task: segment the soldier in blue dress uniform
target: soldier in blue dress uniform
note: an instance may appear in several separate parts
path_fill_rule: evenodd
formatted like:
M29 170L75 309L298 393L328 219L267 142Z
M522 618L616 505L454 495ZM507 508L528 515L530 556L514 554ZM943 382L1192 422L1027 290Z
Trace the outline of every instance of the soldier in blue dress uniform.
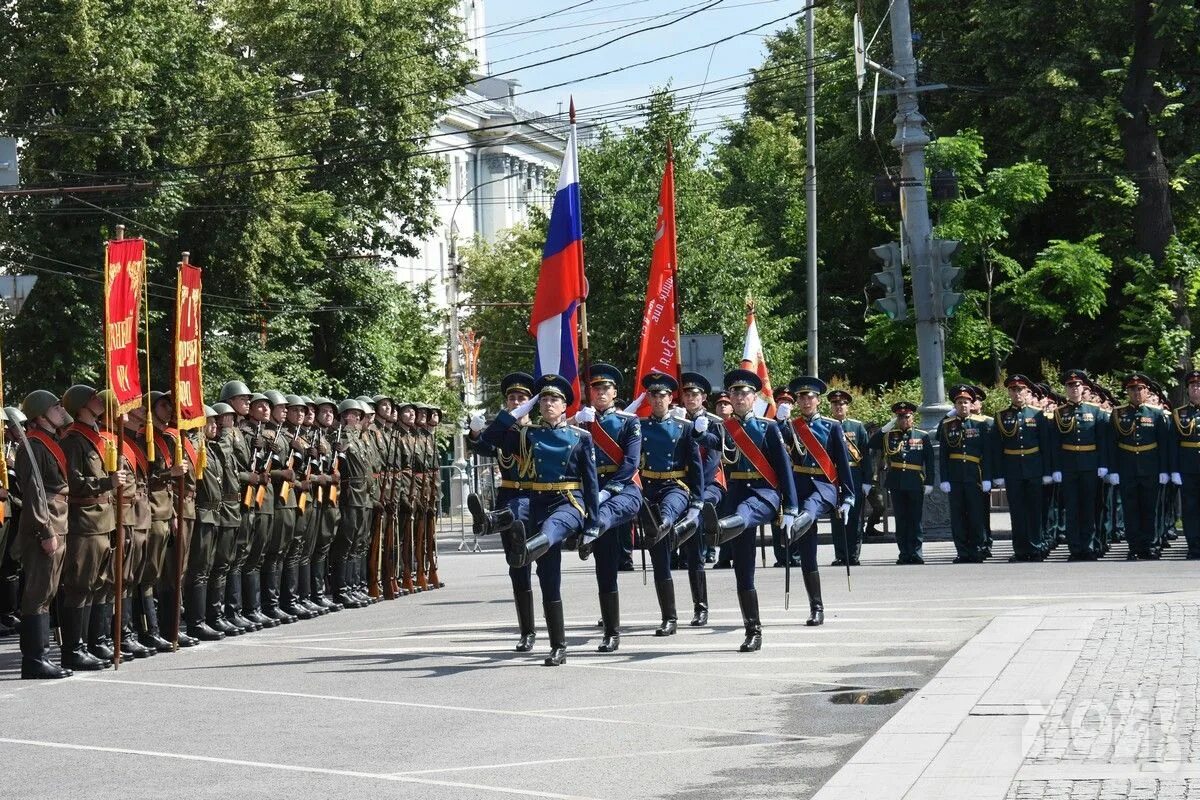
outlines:
M1044 487L1053 483L1054 460L1049 419L1040 409L1030 405L1030 390L1033 384L1025 375L1013 374L1005 382L1012 404L997 415L995 428L999 451L994 484L1007 490L1012 526L1013 555L1009 561L1044 561L1049 548L1044 540Z
M470 418L467 447L480 456L496 458L501 478L495 499L495 508L492 512L485 509L478 495L472 493L468 498L468 507L472 515L476 532L480 535L499 533L506 555L511 547L510 531L514 522L528 523L529 496L522 486L517 458L499 451L480 436L487 425L482 413ZM520 633L516 651L525 652L532 650L536 637L530 564L509 568ZM504 376L501 381L501 391L505 398L506 410L513 411L531 399L534 378L527 373L515 372ZM529 425L528 415L517 420L518 425Z
M725 383L729 390L733 413L724 423L734 448L723 457L727 468L728 487L720 517L708 506L703 512L705 530L710 532L710 546L731 542L738 597L747 637L739 649L744 653L761 649L761 624L757 594L754 583L755 547L758 526L769 524L777 519L782 511L784 528L789 531L796 521L797 507L794 482L790 479L791 463L777 423L756 416L753 407L762 385L758 376L749 370L737 369L725 374Z
M707 378L696 372L685 372L681 374L682 384L681 400L698 446L698 453L702 466L702 503L715 509L721 506L725 492L725 478L721 463L723 453L730 448L720 417L707 411L705 404L712 387ZM699 515L696 509L689 509L683 520L676 524L673 534L688 571L694 614L690 624L694 626L706 626L708 619L708 599L703 553L706 548L704 537L697 534Z
M1161 488L1169 482L1171 461L1170 456L1171 446L1168 416L1161 410L1147 403L1150 390L1150 379L1142 373L1132 373L1123 383L1130 402L1114 410L1111 416L1115 438L1115 459L1109 477L1120 488L1130 560L1145 559L1156 560L1161 556L1159 520Z
M801 376L790 382L788 388L796 400L799 415L793 420L781 421L781 433L792 462L792 474L799 511L798 519L791 529L791 537L799 546L800 564L804 583L810 606L809 626L822 625L824 620L817 552L817 534L814 523L822 516L834 516L845 526L855 503L856 485L851 470L844 431L840 423L819 413L820 399L828 387L822 380L812 376Z
M624 557L621 540L612 529L625 527L637 517L642 501L642 495L638 473L642 442L640 423L636 415L616 408L615 403L622 379L621 371L609 363L595 363L590 367L588 388L591 405L582 407L575 416L575 423L592 434L600 483L599 512L595 526L600 539L581 543L579 551L581 559L595 554L595 570L604 634L598 652L615 652L619 645L620 613L618 578L621 562Z
M771 534L772 548L775 559L773 567L780 568L787 564L793 567L800 567L801 556L800 551L801 544L798 540L788 541L778 522L771 525ZM781 386L774 390L773 396L776 406L775 420L779 423L781 434L791 416L795 402L795 398L789 386Z
M1085 370L1068 368L1062 375L1066 394L1064 401L1052 414L1051 438L1056 468L1051 477L1060 487L1070 561L1098 560L1101 554L1097 546L1097 512L1101 481L1108 475L1111 452L1111 425L1109 415L1097 405L1083 399L1090 379Z
M1193 370L1184 375L1188 402L1176 408L1171 414L1171 480L1179 489L1182 509L1183 531L1187 546L1186 559L1200 559L1200 424L1200 370Z
M671 574L670 555L676 543L673 530L689 510L699 514L702 504L703 469L696 440L683 407L671 408L671 400L679 385L673 377L653 371L644 377L642 384L648 396L651 414L643 421L640 472L644 488L641 516L644 544L649 550L653 564L656 590L663 624L654 632L656 636L672 636L678 627L674 586ZM694 521L690 532L696 532Z
M960 383L950 389L949 396L955 407L954 413L940 421L936 434L939 445L941 491L949 495L951 529L956 550L955 563L982 563L987 546L987 499L991 491L994 465L993 441L990 418L972 413L975 397L973 387Z
M723 544L718 548L712 547L707 544L710 537L706 532L704 548L707 552L707 560L712 561L715 556L714 569L727 569L732 568L732 545L728 543ZM714 389L713 398L713 409L716 416L723 420L733 415L733 407L728 390L720 387ZM722 461L721 472L723 476L725 471ZM716 508L720 508L719 503Z
M565 411L574 399L571 384L561 376L548 374L535 381L536 398L527 401L511 411L501 411L496 418L481 434L482 438L508 457L517 459L522 489L529 494L528 519L532 536L526 536L526 525L514 519L508 559L510 566L519 568L536 561L551 651L544 664L557 667L566 661L565 623L561 595L561 545L569 537L581 535L593 539L598 535L595 528L598 517L598 484L592 438L588 432L567 424ZM535 424L521 426L518 421L533 409L536 402L541 416Z
M832 522L832 534L835 558L831 566L843 566L848 562L850 566L858 566L863 536L863 523L862 508L870 488L873 467L868 443L870 438L865 425L861 421L849 417L849 409L854 397L848 392L839 389L827 392L826 397L829 402L831 418L841 424L855 490L854 503L850 511L848 522L843 522L840 516L834 515Z
M885 485L890 494L896 522L896 538L899 554L896 564L924 564L922 549L923 537L921 526L924 499L933 489L934 455L931 440L927 433L913 427L916 405L905 400L892 404L892 410L896 417L895 427L889 431L878 431L872 441L872 446L880 449L886 470Z

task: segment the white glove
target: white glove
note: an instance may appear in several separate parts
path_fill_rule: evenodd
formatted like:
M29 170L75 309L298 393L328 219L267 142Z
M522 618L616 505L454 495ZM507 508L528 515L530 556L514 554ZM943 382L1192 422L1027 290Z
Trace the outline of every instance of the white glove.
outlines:
M1042 478L1042 485L1049 485L1053 483L1053 477L1050 475L1043 475Z
M1170 480L1169 474L1164 472L1165 473L1159 473L1158 479L1159 485L1166 485Z
M1170 476L1171 483L1177 486L1182 486L1183 480L1181 474L1177 472L1173 472Z
M1051 473L1052 481L1057 484L1061 484L1063 481L1063 476L1061 471L1055 471Z
M924 495L928 496L932 493L933 489L932 485L926 485L923 487Z
M693 429L695 433L702 434L706 432L709 426L709 420L706 414L702 414L693 421Z
M511 414L514 418L519 419L528 415L538 403L538 397L534 396L523 403L511 412Z
M951 491L951 483L944 481L939 484L939 489L945 494L949 494Z
M599 493L598 505L602 504L608 500L611 499L612 495L608 490L601 490Z
M981 489L984 494L990 494L992 490L992 481L984 480L981 484Z
M469 429L471 433L478 434L486 427L486 419L483 411L471 416L469 422Z
M636 413L647 397L647 394L644 390L640 395L627 406L624 410L628 413Z
M796 521L796 515L786 513L782 515L781 522L781 526L784 536L789 536L790 532Z
M1120 485L1120 479L1118 473L1109 473L1106 480L1110 485L1115 486Z
M1109 474L1108 468L1104 467L1097 467L1097 474L1098 478L1103 479Z
M790 417L793 405L789 403L784 402L777 405L776 418L779 421L787 421Z
M669 409L668 413L668 417L681 421L686 419L686 409L680 406L676 406Z
M587 406L583 406L575 413L575 418L576 424L595 422L596 414L594 408Z
M867 483L863 483L861 486L863 494L869 494L873 488L873 484Z
M994 487L1002 489L1005 488L1006 482L1005 478L996 478L993 482Z
M848 501L842 504L838 509L838 513L844 525L849 525L849 517L852 507L851 503Z

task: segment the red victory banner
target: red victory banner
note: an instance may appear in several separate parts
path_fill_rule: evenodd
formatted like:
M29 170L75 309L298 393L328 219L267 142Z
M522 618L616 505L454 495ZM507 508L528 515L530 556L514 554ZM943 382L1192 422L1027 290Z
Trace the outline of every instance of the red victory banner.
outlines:
M177 426L181 430L203 427L206 419L204 410L201 371L201 282L202 270L188 262L188 254L184 253L179 267L176 311L174 371L174 392Z
M106 243L105 272L105 350L107 369L107 385L114 395L117 413L121 415L140 404L142 396L138 358L138 338L139 310L145 278L145 242L142 238L112 240Z
M651 372L659 372L678 378L680 374L679 329L680 305L678 301L678 284L673 167L673 160L669 149L666 167L660 191L657 224L644 311L636 380L633 391L635 395L641 391L642 379ZM639 416L646 417L650 412L650 403L644 403L638 409Z

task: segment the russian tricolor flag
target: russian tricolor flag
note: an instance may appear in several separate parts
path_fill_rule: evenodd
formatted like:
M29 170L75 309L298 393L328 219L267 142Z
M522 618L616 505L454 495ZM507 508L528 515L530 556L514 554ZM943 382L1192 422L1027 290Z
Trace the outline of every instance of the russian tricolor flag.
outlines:
M529 333L536 338L535 379L547 374L559 374L573 385L577 402L580 398L577 344L577 310L586 293L584 273L581 208L577 148L572 104L572 124L554 199L532 311Z

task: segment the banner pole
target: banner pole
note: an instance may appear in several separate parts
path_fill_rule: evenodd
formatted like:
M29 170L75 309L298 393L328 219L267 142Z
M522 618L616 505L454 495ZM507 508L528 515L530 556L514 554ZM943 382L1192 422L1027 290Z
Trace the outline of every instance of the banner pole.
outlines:
M174 631L173 646L175 651L179 649L180 630L182 622L183 584L185 575L184 552L185 547L183 510L186 485L186 457L183 452L182 441L184 433L179 416L180 389L178 381L178 345L181 319L180 292L177 287L175 336L176 344L173 355L174 395L176 411L176 431L177 441L175 454L179 459L176 464L185 467L185 473L177 478L176 489L176 529L175 544L176 552L174 602ZM189 262L189 252L183 250L177 272L177 286L181 286L183 269Z
M114 644L114 670L118 670L121 662L122 627L124 584L123 574L125 551L124 545L123 512L124 487L119 481L116 487L114 558L112 562L114 591L113 638ZM111 371L108 367L108 345L107 338L108 322L107 315L108 309L109 263L106 253L106 262L104 292L105 302L104 329L102 335L106 357L106 383L111 395L113 390L110 379ZM116 423L116 447L117 457L115 465L119 472L119 461L123 451L125 414L119 414ZM116 241L125 239L125 226L119 223L115 228ZM113 424L112 416L106 407L105 422L110 434Z

